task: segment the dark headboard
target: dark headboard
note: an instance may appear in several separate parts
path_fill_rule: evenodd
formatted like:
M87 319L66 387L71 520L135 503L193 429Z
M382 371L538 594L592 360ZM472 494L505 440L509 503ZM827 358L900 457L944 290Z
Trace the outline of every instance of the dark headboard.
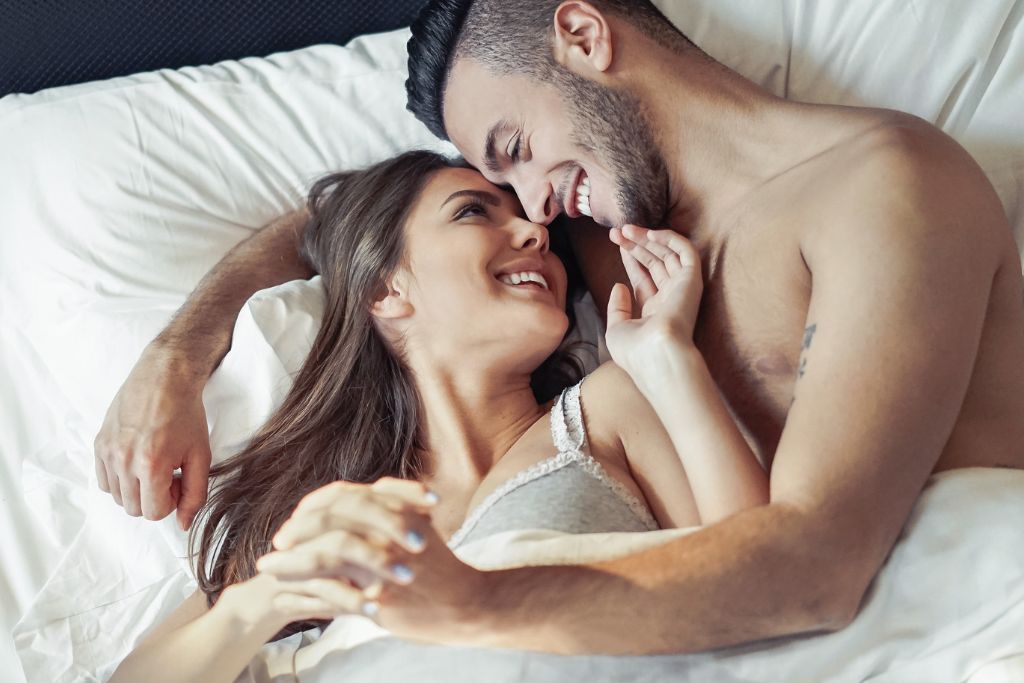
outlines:
M261 56L321 43L343 44L358 35L385 31L409 25L428 0L0 0L0 96L15 92L31 93L45 88L113 77L162 68L177 68L251 56Z

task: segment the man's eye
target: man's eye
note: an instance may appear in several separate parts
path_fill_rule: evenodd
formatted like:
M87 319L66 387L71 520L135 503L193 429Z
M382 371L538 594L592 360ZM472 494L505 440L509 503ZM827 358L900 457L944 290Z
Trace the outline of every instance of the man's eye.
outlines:
M456 221L467 217L474 216L486 216L487 214L486 208L481 204L477 202L470 202L459 209L455 216Z
M518 163L520 159L521 149L521 145L522 137L523 136L519 135L515 137L515 142L510 153L509 154L510 158L513 163Z

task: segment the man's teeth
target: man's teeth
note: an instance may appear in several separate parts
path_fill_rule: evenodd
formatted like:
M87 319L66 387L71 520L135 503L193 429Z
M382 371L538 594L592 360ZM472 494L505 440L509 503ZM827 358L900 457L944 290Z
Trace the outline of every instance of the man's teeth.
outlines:
M580 213L589 217L593 216L590 203L591 186L589 177L584 177L582 181L577 188L576 207Z
M500 281L506 284L514 285L518 285L522 283L532 282L541 286L545 289L549 289L547 281L540 273L534 272L523 272L521 273L505 274L500 276Z

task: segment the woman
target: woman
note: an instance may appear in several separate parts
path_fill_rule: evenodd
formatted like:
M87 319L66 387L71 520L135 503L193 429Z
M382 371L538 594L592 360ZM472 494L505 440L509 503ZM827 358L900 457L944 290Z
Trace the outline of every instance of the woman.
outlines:
M124 661L112 680L233 680L267 639L341 614L362 612L403 636L457 642L462 617L486 596L487 574L459 562L450 548L500 531L541 527L570 532L636 531L707 524L767 500L767 477L740 435L691 340L702 287L698 258L689 243L674 233L631 228L612 231L644 314L633 320L629 289L617 284L609 302L607 344L613 359L579 384L557 350L568 329L566 270L550 248L548 230L526 220L516 198L487 182L480 174L429 152L411 152L361 172L330 175L313 185L304 254L323 278L327 299L322 327L288 397L245 450L221 466L199 529L197 571L200 589Z

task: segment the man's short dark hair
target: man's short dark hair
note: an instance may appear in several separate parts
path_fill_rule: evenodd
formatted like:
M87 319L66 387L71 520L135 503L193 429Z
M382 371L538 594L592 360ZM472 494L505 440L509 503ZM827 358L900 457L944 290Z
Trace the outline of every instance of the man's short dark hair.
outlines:
M409 78L406 83L409 110L439 138L449 139L443 120L443 98L452 64L459 58L468 56L498 73L520 73L539 79L546 79L557 68L552 51L553 15L562 0L431 0L412 27L412 37L408 43L409 63ZM589 0L593 5L604 12L624 17L660 44L673 48L683 49L694 45L648 0Z

